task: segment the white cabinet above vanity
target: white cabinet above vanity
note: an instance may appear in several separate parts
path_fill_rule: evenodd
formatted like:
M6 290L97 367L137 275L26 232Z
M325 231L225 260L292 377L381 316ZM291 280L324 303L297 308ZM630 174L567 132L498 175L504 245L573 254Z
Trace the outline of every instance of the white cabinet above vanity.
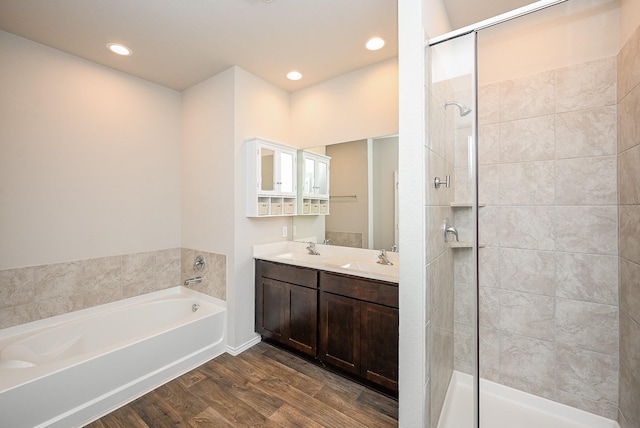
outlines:
M256 137L245 141L247 190L246 195L246 217L291 216L296 214L297 204L297 149L287 145Z
M305 215L324 215L329 214L330 169L330 157L305 150L298 150L298 174L300 181L298 188L298 214Z

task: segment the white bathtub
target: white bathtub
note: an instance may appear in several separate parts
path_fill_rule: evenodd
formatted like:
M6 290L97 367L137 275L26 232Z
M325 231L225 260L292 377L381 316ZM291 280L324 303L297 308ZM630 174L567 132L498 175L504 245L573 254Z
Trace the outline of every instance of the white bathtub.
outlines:
M223 353L226 346L226 313L225 302L183 287L176 287L161 291L18 326L0 330L0 426L13 428L28 427L72 427L86 424L174 378Z

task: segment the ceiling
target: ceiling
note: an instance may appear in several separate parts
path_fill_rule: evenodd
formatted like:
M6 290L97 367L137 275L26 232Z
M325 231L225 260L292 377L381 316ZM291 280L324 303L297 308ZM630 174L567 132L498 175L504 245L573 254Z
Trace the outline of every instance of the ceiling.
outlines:
M0 29L94 62L176 90L183 90L212 76L231 66L236 65L287 91L294 91L348 72L397 56L397 2L391 0L90 0L0 0ZM532 2L528 0L443 0L454 28L458 28ZM118 42L129 46L135 53L129 57L118 56L105 49L108 42ZM364 49L364 42L375 35L384 38L387 43L383 49L374 52ZM303 79L296 82L286 79L285 74L294 69L303 73Z

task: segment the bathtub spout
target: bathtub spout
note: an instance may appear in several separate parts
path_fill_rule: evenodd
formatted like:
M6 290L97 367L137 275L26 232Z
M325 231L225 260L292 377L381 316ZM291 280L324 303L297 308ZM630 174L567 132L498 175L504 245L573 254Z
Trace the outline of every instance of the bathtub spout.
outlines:
M186 286L197 283L201 283L203 279L201 276L197 276L199 277L196 277L185 280L184 285Z

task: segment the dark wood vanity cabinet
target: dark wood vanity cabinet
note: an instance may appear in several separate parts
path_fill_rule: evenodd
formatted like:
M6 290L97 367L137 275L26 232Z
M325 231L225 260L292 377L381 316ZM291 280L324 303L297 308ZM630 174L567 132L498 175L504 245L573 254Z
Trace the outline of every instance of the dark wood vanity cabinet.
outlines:
M330 272L322 271L260 260L256 260L256 330L263 337L314 358L326 365L391 395L398 395L398 334L399 320L397 284Z
M399 320L397 284L320 271L320 305L319 328L320 338L318 357L327 364L358 377L370 384L376 385L391 393L397 392L398 384L398 336Z
M317 351L317 278L318 274L316 270L256 260L256 314L255 325L256 331L264 337L287 346L315 358Z

